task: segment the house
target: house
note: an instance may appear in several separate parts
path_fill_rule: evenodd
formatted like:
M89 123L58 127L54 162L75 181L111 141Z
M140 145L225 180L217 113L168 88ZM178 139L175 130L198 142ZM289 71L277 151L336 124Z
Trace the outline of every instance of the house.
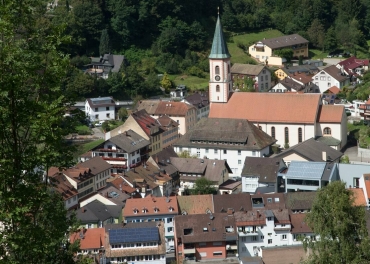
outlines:
M366 179L367 178L369 173L370 173L370 166L367 164L351 164L337 163L339 164L335 164L335 166L333 169L333 173L331 178L329 179L332 181L338 180L342 181L346 184L346 188L352 188L350 187L359 188L364 188L366 187L368 183Z
M104 248L105 248L105 256L108 263L116 264L121 263L138 263L149 262L155 264L161 264L166 263L166 249L164 224L161 220L157 222L152 222L128 223L123 226L120 224L110 225L105 228L106 232Z
M270 90L270 92L278 93L295 92L305 92L305 86L297 82L288 76L274 85Z
M110 176L111 165L105 161L100 157L95 157L91 159L77 165L73 167L65 169L60 172L67 178L65 178L78 192L78 196L79 202L85 197L95 192L106 185L106 181ZM49 177L54 175L60 170L55 167L51 167L48 172Z
M275 51L288 48L293 50L293 57L297 58L301 56L308 57L308 45L309 41L297 34L288 35L269 39L264 39L255 43L249 47L249 54L253 57L257 59L258 61L263 62L267 65L274 65L281 66L285 62L284 58L281 58L276 55Z
M118 174L114 176L116 177L107 180L107 185L109 185L113 186L123 193L133 197L134 198L141 198L141 196L137 197L136 196L137 192L136 189L131 186L125 181L121 175Z
M288 169L281 178L284 180L285 192L310 191L314 191L327 185L331 180L333 176L334 170L335 165L330 163L322 162L317 162L295 161L293 160L290 164Z
M91 59L91 63L87 65L84 66L88 68L86 71L89 75L94 75L101 78L106 79L109 77L109 73L111 72L118 73L121 67L121 66L125 61L125 57L122 55L104 54L104 56L98 57L92 57Z
M283 80L287 77L291 75L303 73L303 74L310 75L317 74L315 73L319 72L319 68L315 65L310 64L306 64L304 65L291 66L287 66L277 69L274 73L274 74L279 80Z
M232 179L229 179L227 180L218 186L218 190L219 194L235 194L240 192L241 190L241 185L242 185L241 181L236 180Z
M69 240L70 243L72 244L77 241L79 241L79 242L80 248L79 246L80 251L76 254L80 254L93 256L99 254L104 248L105 232L104 228L93 228L87 229L83 228L78 231L70 235Z
M248 193L237 193L239 194L225 195L213 195L214 212L217 213L226 213L231 210L231 211L235 212L240 211L248 211L252 210L251 197L252 196Z
M123 171L127 171L135 167L140 165L142 161L146 161L148 157L150 141L144 138L133 130L127 130L122 133L110 138L101 144L93 148L91 152L92 157L101 157L107 162L112 165L111 173L122 173Z
M210 103L209 102L208 93L206 92L196 92L190 95L189 95L181 101L192 105L197 109L197 121L204 117L208 117L209 113L209 107Z
M68 181L66 177L63 173L59 171L52 175L49 175L49 180L53 189L58 192L61 196L65 204L65 208L68 209L73 209L77 207L78 205L78 192L76 188Z
M323 92L322 97L323 101L327 102L325 103L327 104L331 104L340 103L340 98L339 100L338 95L340 91L340 89L338 87L334 86L330 87L330 88Z
M262 189L266 189L267 192L278 192L279 187L277 180L277 173L285 169L286 169L286 165L281 158L272 158L250 157L246 157L244 162L244 166L241 174L242 178L242 192L255 193L258 187L259 189L260 193Z
M158 117L157 121L158 123L164 131L162 135L162 148L166 148L170 146L176 142L179 137L179 132L178 134L179 128L179 124L172 119L167 115L163 115L159 117Z
M334 64L323 69L312 77L312 82L314 82L316 86L318 86L320 90L320 93L322 93L332 86L336 86L340 89L350 84L350 79L342 70L337 68Z
M85 104L85 113L88 119L92 122L110 120L115 119L115 108L116 104L113 98L114 97L100 97L98 98L92 98L86 99Z
M178 263L182 263L183 260L193 260L197 261L204 260L223 260L229 257L235 257L237 248L237 236L234 215L230 212L228 213L200 214L193 214L177 216L174 218L175 234L175 244L176 258Z
M171 99L182 99L187 96L187 89L185 85L178 85L174 90L173 88L170 92L170 95Z
M271 73L266 66L262 65L243 64L239 63L235 63L231 68L231 73L234 85L234 89L237 88L244 88L245 84L245 79L248 78L254 82L253 87L256 91L261 92L265 92L269 90L271 86Z
M342 70L348 75L358 76L362 76L365 71L368 71L369 67L369 60L367 59L358 59L354 56L351 57L339 62L336 66L337 68Z
M292 146L309 138L317 136L319 124L317 120L321 118L317 114L324 114L331 111L330 107L319 111L319 108L322 103L320 94L259 93L231 93L233 85L230 73L230 55L223 34L219 17L218 16L210 57L209 55L210 73L209 89L210 109L209 118L245 119L253 123L272 137L276 139L278 144ZM265 44L261 42L258 52L264 53L266 48L265 61L268 51L272 54L273 49L288 47L293 47L297 55L308 56L308 41L295 34L274 39L266 40ZM334 128L339 130L340 138L336 138L341 141L341 147L345 146L347 142L347 118L343 109L341 112L339 109L340 116L335 115L331 120L331 124L339 124ZM250 54L252 54L252 48L256 49L253 44L250 48ZM232 162L228 161L229 165L233 168ZM272 48L267 45L273 44Z
M368 100L367 100L365 104L362 106L363 110L363 113L361 114L363 118L364 122L369 122L370 118L370 99Z
M243 119L210 118L203 118L187 133L174 144L174 148L176 152L188 151L191 155L195 155L203 160L212 159L226 160L234 175L240 175L243 165L243 161L246 156L252 156L261 157L270 153L270 147L277 141L247 120Z
M253 123L266 133L277 140L277 143L286 146L293 146L310 138L320 136L331 136L340 141L338 149L343 148L347 142L347 117L343 106L321 105L321 98L320 94L304 94L282 93L234 93L227 104L211 103L210 118L223 118L228 119L233 118L246 119ZM294 110L292 109L304 109L304 111ZM229 163L231 167L233 163Z
M179 214L179 210L176 198L176 196L166 197L157 197L150 195L141 199L133 199L127 200L126 205L123 211L123 215L124 219L127 223L136 222L154 222L163 221L164 228L165 232L165 240L161 243L165 243L167 249L174 246L174 227L173 220L175 216Z
M95 200L81 207L80 209L76 210L76 217L79 221L81 226L87 229L92 228L100 228L112 223L118 223L122 218L122 204L118 205L113 203L107 205L98 200Z
M129 186L135 188L139 194L140 193L142 197L144 197L151 194L155 196L167 196L172 194L175 190L175 186L171 177L164 171L159 170L158 168L153 165L149 163L144 163L140 166L136 167L132 170L129 171L122 174L121 177Z
M278 154L274 155L274 158L282 159L288 167L293 160L300 161L309 161L322 162L335 163L339 163L343 153L320 141L313 138L307 140L289 148Z
M128 130L132 130L133 131L145 139L150 141L149 150L150 155L154 154L162 150L163 143L162 142L163 134L165 131L157 121L157 120L152 117L144 110L139 110L141 111L134 112L127 118L124 124L106 133L105 134L105 140L109 140L110 138L118 135L123 133Z
M213 187L218 188L219 185L224 182L229 178L229 173L233 173L225 160L198 159L190 158L170 158L171 163L177 168L180 176L180 184L178 192L179 195L187 194L189 189L193 189L195 184L196 180L202 177L206 178L213 183Z
M170 101L170 102L155 100L143 100L139 101L135 109L139 111L144 110L151 116L157 119L161 116L166 115L168 116L179 124L179 134L183 135L191 128L192 128L197 121L197 112L196 108L192 105L182 102L174 102Z
M177 199L179 208L179 212L181 215L204 214L208 214L213 213L215 212L214 208L213 195L209 194L204 194L206 195L197 195L181 196L177 196Z

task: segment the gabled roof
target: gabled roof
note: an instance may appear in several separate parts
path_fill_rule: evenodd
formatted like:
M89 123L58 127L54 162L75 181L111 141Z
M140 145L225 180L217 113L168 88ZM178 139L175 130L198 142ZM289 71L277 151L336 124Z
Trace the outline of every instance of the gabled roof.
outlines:
M363 206L363 207L367 205L365 198L364 191L362 188L349 188L353 193L354 202L354 206Z
M344 113L345 109L343 105L320 105L319 108L317 122L320 123L341 123L342 121L343 115L343 111Z
M336 67L335 65L331 65L323 69L323 70L316 74L317 75L319 76L322 71L326 72L328 74L333 78L340 82L345 80L349 78L344 74L342 74L341 70Z
M319 103L321 99L321 94L301 94L279 93L251 93L240 92L234 93L226 104L215 103L211 103L209 118L233 118L246 119L251 122L272 123L289 123L314 124L316 120ZM304 111L293 111L293 109L304 109Z
M328 93L330 92L330 93L334 94L338 94L340 91L340 90L337 86L333 86L331 87L323 93L329 92Z
M145 109L143 109L132 113L131 115L147 135L148 137L157 135L163 132L164 131L158 123L157 120L152 117L147 113Z
M369 60L367 59L358 59L354 56L351 57L345 60L339 62L337 65L347 67L352 64L355 63L366 66L370 65L369 64Z
M92 228L88 229L83 229L70 235L70 242L73 243L77 240L81 241L80 242L80 250L98 249L99 251L104 245L105 229L103 228Z
M283 86L289 91L290 91L294 90L298 92L304 90L305 86L297 82L291 78L290 77L286 77L282 80L278 80L280 81L278 83Z
M135 110L140 111L140 110L144 110L150 115L154 115L158 106L160 102L159 100L140 100L137 104L135 108Z
M111 106L115 106L115 102L113 98L114 97L100 97L98 98L90 98L86 99L90 107L90 108L103 107Z
M292 213L290 214L291 226L292 224L291 233L294 234L299 234L312 233L312 232L311 228L309 228L305 220L307 214L305 213Z
M145 216L152 216L154 217L160 215L177 215L179 212L176 196L164 197L157 197L150 195L144 198L130 199L126 201L125 207L123 211L123 216L127 218L127 217L131 217L131 218L135 217L139 218Z
M105 221L112 218L116 218L116 219L120 218L120 217L122 213L122 205L106 205L101 202L98 200L94 200L83 207L77 210L76 211L76 215L77 219L81 221L82 224L87 223L96 223L100 221Z
M263 247L262 250L264 264L278 264L297 263L301 263L302 260L306 260L307 258L307 254L304 249L302 245L295 245L297 246L293 246L271 247Z
M236 226L262 226L266 225L266 215L265 210L251 210L247 211L236 211L234 214L235 219L236 223Z
M197 147L197 148L215 146L210 142L220 142L223 144L218 144L216 148L225 149L237 149L260 150L275 143L277 141L247 120L227 118L202 118L201 120L174 144L174 146Z
M291 210L310 210L312 206L314 200L316 196L316 192L287 192L289 193L285 193L285 195L286 207Z
M244 166L242 171L241 176L251 176L249 175L259 176L259 180L257 180L261 183L276 183L277 178L277 174L280 168L280 164L281 158L271 158L251 157L246 157L245 159Z
M213 59L217 59L230 58L231 56L229 53L226 42L224 38L222 27L219 15L218 14L216 25L214 36L212 44L211 52L209 56L209 58Z
M166 173L170 175L174 174L178 172L178 170L171 162L170 158L173 157L178 157L177 153L176 153L172 147L168 147L161 150L161 151L157 153L152 155L151 157L157 166L161 169L165 170Z
M265 67L264 65L257 65L247 64L235 63L231 68L231 73L234 74L241 74L253 76L257 76Z
M228 180L219 185L219 190L229 190L233 191L237 189L241 184L243 182L234 180L231 179L228 179Z
M210 104L208 94L207 92L196 92L190 95L185 98L186 101L191 104L195 107L199 109L207 106Z
M75 167L85 167L90 169L92 174L95 175L100 173L111 168L113 166L110 164L101 158L103 157L96 156L82 163L80 163Z
M287 75L298 72L304 73L315 72L316 72L320 69L314 65L305 64L305 65L290 66L288 67L281 68Z
M213 195L209 194L205 194L207 195L199 195L181 196L177 196L177 198L179 209L179 213L184 215L191 214L205 214L209 211L213 213L215 212L214 210Z
M94 149L98 149L107 142L111 142L127 153L131 153L150 145L150 141L142 137L134 131L130 129L130 130L124 132L116 136L112 137L111 138Z
M291 78L297 81L297 82L301 82L306 85L312 82L312 77L315 75L313 74L299 73L289 74L290 78Z
M272 49L277 49L289 46L292 46L302 44L310 42L309 41L297 34L291 34L293 35L288 35L279 37L261 40L262 43Z
M164 129L172 129L173 127L177 127L180 125L172 119L167 115L161 115L157 120L158 124Z
M235 221L234 216L226 213L215 213L213 214L199 214L187 215L175 216L174 220L176 236L183 243L212 242L221 241L237 241L237 235ZM184 234L186 229L191 233L188 235ZM226 232L226 227L230 227L230 232Z
M274 220L275 224L290 224L290 221L288 209L272 209L271 211L273 212L274 216Z
M65 201L74 196L77 196L78 192L70 183L66 178L66 176L62 174L64 173L58 172L50 176L50 180L51 184L56 191L61 194L62 197L64 201Z
M79 165L66 169L64 169L61 171L64 175L77 182L77 183L82 182L93 177L94 177L94 175L88 167L84 167L80 165ZM48 171L48 176L52 176L59 172L59 169L55 167L51 167Z
M182 117L186 117L190 109L194 109L194 106L187 104L184 102L172 102L159 101L158 106L155 111L154 115L167 115L171 117L178 117L176 116Z
M240 194L220 195L213 195L214 206L216 214L217 213L225 213L229 210L236 211L234 212L241 211L248 211L252 209L251 201L249 193L238 193Z
M172 164L178 169L179 173L190 174L200 174L210 181L218 183L222 178L224 174L224 170L227 170L228 173L233 173L228 164L227 161L223 160L200 159L190 158L170 158ZM181 176L182 180L194 181L199 178L192 176Z
M309 161L323 161L323 152L326 152L327 161L335 161L339 159L344 154L341 152L336 150L325 144L318 141L313 138L311 138L296 145L291 147L284 151L274 156L276 158L285 159L283 158L294 153L304 158Z
M135 193L136 191L136 189L130 186L127 182L122 179L122 177L118 176L113 180L109 181L112 185L119 189L123 192L129 194Z

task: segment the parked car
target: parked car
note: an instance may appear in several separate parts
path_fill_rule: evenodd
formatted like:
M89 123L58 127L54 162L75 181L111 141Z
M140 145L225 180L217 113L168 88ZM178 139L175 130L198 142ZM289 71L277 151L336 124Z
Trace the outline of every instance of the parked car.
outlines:
M170 253L175 252L175 250L174 246L170 246L166 249L166 253Z

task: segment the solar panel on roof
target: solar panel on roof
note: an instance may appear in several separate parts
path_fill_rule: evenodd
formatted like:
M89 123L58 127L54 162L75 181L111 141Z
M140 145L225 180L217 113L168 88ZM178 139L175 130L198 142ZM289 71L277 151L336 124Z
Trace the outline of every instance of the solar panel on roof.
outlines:
M109 230L109 242L112 244L120 243L141 242L155 241L159 241L159 232L157 227L143 227L139 228L125 228L119 229Z

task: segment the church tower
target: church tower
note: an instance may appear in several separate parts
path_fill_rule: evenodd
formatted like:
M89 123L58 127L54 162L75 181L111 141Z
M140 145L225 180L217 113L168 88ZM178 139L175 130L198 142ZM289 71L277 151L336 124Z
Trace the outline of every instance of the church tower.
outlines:
M232 89L232 81L230 69L230 55L226 43L224 39L222 28L219 15L218 16L212 46L211 52L209 56L210 71L209 92L209 99L211 103L225 103L228 101L229 95Z

